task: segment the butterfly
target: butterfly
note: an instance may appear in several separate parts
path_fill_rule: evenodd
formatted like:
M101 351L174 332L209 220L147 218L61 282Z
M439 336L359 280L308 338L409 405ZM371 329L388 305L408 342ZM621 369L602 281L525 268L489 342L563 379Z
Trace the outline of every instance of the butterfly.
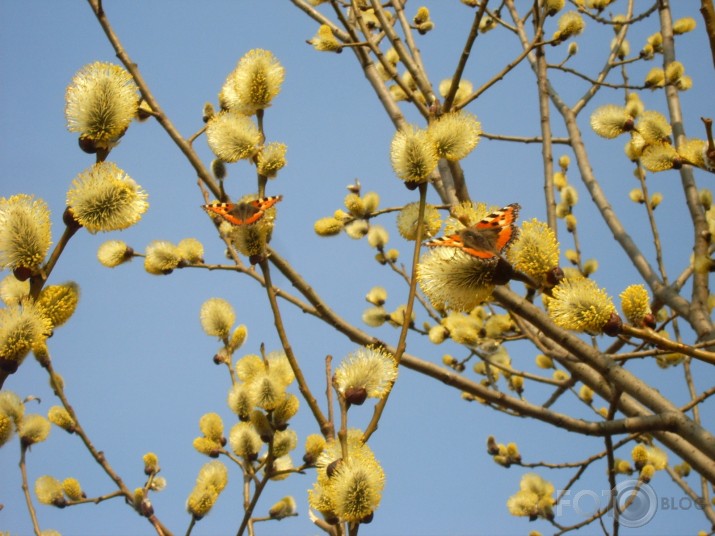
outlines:
M277 203L282 200L282 195L266 197L250 201L241 201L237 203L214 203L201 206L211 215L217 215L234 225L248 225L258 222L264 215L265 211L272 207Z
M518 230L515 224L520 207L519 203L513 203L491 213L471 227L463 229L451 235L435 238L424 243L429 247L455 247L476 258L484 260L499 260L503 252L517 236Z

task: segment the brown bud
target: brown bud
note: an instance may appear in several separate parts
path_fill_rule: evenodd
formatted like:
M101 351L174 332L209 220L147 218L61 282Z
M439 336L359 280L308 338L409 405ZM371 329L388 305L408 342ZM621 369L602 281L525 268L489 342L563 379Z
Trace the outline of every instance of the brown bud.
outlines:
M363 387L350 387L346 389L344 396L346 400L349 404L356 405L362 405L365 401L367 397L367 390Z
M68 206L63 213L62 217L64 225L70 230L74 232L83 226L76 220L72 208Z
M647 313L649 314L645 315L642 321L643 326L646 327L653 329L656 327L656 321L655 316L651 313Z
M620 317L617 313L613 312L611 316L602 329L603 333L607 335L614 337L621 333L622 327L622 321Z
M326 475L331 479L342 462L342 458L340 458L330 463L326 468Z
M17 267L13 269L13 274L15 278L19 281L25 281L32 276L33 272L30 268L24 267Z
M492 274L492 282L497 285L502 285L507 283L513 278L514 274L514 270L511 264L507 261L501 257L499 257L496 265Z
M346 187L351 193L358 195L360 194L361 186L359 179L355 178L355 183L351 184Z
M249 256L249 261L252 266L261 262L267 258L264 254L256 254L254 255Z
M360 520L360 523L364 524L368 524L372 522L374 517L374 512L371 512L371 513L364 517Z
M495 439L494 436L489 436L487 440L487 450L489 454L493 456L499 453L499 449Z
M88 154L95 154L98 149L95 143L95 141L88 137L84 136L79 136L78 142L80 149L84 152Z
M154 510L152 504L148 499L144 499L140 504L140 514L145 517L150 517L154 514Z
M558 283L562 281L564 277L564 273L562 269L557 266L549 271L546 276L546 281L549 286L554 286L558 285Z

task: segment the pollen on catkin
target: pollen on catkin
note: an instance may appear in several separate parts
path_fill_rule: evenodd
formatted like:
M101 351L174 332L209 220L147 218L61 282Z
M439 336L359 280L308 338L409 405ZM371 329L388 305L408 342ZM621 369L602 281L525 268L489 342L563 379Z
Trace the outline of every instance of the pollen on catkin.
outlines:
M397 230L404 239L412 241L416 239L419 214L419 203L415 202L406 205L398 214L397 219ZM442 223L439 212L434 206L427 204L425 208L423 220L423 238L429 238L434 236L438 233Z
M134 251L125 242L118 240L109 240L100 245L97 252L97 258L101 264L109 268L115 267L131 259L133 256Z
M24 416L25 406L18 395L11 391L4 390L0 392L0 414L3 414L9 417L16 427L18 426Z
M263 444L259 435L256 431L253 425L249 422L240 422L232 427L229 436L229 444L234 454L245 459L255 459Z
M507 258L512 264L515 269L528 275L536 282L541 285L552 270L558 266L560 253L559 246L555 233L545 222L541 222L534 218L530 221L523 221L519 235L516 241L512 244L507 252Z
M639 115L636 128L647 144L660 143L670 143L670 137L672 133L672 128L666 117L658 111L652 110L646 110Z
M210 119L207 126L206 134L209 147L218 158L227 163L234 163L242 159L249 159L257 153L261 140L261 133L249 117L238 112L228 110L224 110Z
M23 444L27 446L39 443L46 440L51 430L51 424L44 416L37 414L31 414L27 415L24 415L18 426L18 434Z
M16 269L21 268L33 270L42 263L51 245L51 230L50 213L46 203L42 200L26 194L18 194L8 198L0 197L0 268Z
M665 74L662 68L657 67L653 67L647 74L644 81L644 85L649 88L654 89L665 86Z
M339 40L335 36L330 26L326 24L321 24L315 35L310 40L306 41L313 46L315 50L320 51L340 53L343 47Z
M0 281L0 300L7 306L17 305L29 296L30 290L30 284L29 280L20 281L13 274L9 274Z
M265 369L265 365L260 356L253 354L249 354L244 356L236 362L235 369L238 378L242 381L248 384L261 373L263 373Z
M227 403L231 411L237 415L241 421L247 421L250 417L250 413L256 404L257 400L253 392L249 387L249 384L236 382L229 392Z
M83 499L85 495L78 480L70 477L63 480L62 483L62 487L65 494L70 500L74 501L78 501Z
M460 79L454 99L453 107L461 107L471 95L473 92L473 84L467 80L464 79ZM445 79L440 82L438 89L441 96L446 97L450 88L452 83L452 79Z
M581 33L585 27L585 22L579 13L575 11L570 11L563 14L559 19L557 23L557 31L553 34L552 39L561 42Z
M0 447L6 444L12 437L14 435L15 429L14 423L12 417L5 413L0 407Z
M510 513L515 516L540 517L548 518L552 515L551 506L556 502L553 498L554 488L553 484L534 473L528 473L523 475L520 483L520 490L507 501L507 507Z
M260 149L257 155L257 170L260 175L270 178L275 178L277 174L286 164L286 157L287 147L284 143L273 142L266 145Z
M300 406L300 401L296 396L290 393L285 393L285 395L278 405L274 408L272 417L274 425L279 429L288 425L288 423L297 413Z
M645 146L641 154L640 159L642 166L649 171L658 172L668 170L673 168L680 163L680 156L674 147L669 143L656 143Z
M264 371L253 378L250 384L250 388L256 401L255 405L268 411L273 410L283 398L285 391L285 387L275 375L269 373L269 371Z
M400 179L407 182L418 183L425 182L436 167L439 159L434 145L427 131L416 128L412 126L408 126L396 132L392 140L390 154L392 166L395 173Z
M397 376L397 366L392 355L379 348L360 348L347 356L335 371L335 384L339 392L353 403L360 405L365 397L380 398L390 389ZM365 392L362 401L350 400L350 396L358 392Z
M307 464L314 465L326 446L326 440L321 434L311 434L306 437L305 444L305 453L302 460Z
M377 306L366 309L363 313L362 316L362 321L369 326L374 327L378 327L384 324L389 318L389 314L384 307L380 306Z
M433 142L438 156L451 161L457 161L466 157L478 144L482 130L480 122L471 114L459 111L446 114L429 124L427 131Z
M139 102L138 89L131 75L123 67L105 62L95 62L84 67L75 75L65 94L66 107L65 112L68 130L79 133L81 137L90 140L96 148L109 148L114 141L121 137L137 113Z
M633 128L633 118L624 107L611 104L607 104L598 108L592 113L590 121L591 126L595 133L603 138L612 139Z
M335 512L340 519L350 522L358 522L370 516L377 508L381 500L385 479L384 471L376 460L350 458L339 465L331 479L330 494L335 508Z
M204 436L210 440L220 443L223 438L223 422L220 416L216 413L210 412L212 413L207 413L202 416L199 421L199 427Z
M621 308L627 320L636 327L640 327L647 315L653 314L650 307L650 299L646 288L640 284L629 285L620 295L621 303Z
M235 321L235 313L232 306L225 300L221 298L210 298L203 303L200 312L200 319L203 330L207 335L222 338L227 338Z
M189 264L203 263L204 252L204 248L201 242L194 238L184 238L176 245L176 251L181 259Z
M68 412L64 407L55 405L50 408L48 412L48 418L50 422L70 433L73 433L75 429L75 422Z
M678 35L690 32L695 29L697 24L695 19L691 17L684 17L676 20L673 24L673 34Z
M314 230L318 236L326 237L338 235L342 231L344 224L339 220L333 217L325 217L318 220L314 223Z
M269 510L269 516L273 519L280 520L296 514L297 510L297 505L295 499L291 496L286 496L272 506Z
M383 249L387 243L389 239L389 235L386 229L379 225L371 225L368 231L367 235L367 239L369 246L378 249Z
M83 226L91 233L123 230L137 223L148 208L147 194L138 184L114 163L105 161L96 164L76 176L67 195L67 204L72 210L75 220Z
M321 512L326 519L358 522L369 516L379 505L385 478L384 473L370 448L361 441L362 431L354 429L350 429L347 437L348 459L343 459L340 441L331 440L326 444L318 458L316 475L317 479L312 490L309 491L308 501L312 508Z
M182 259L179 251L176 245L168 241L156 240L148 244L145 251L144 264L145 270L149 273L155 275L164 275L169 273L179 266Z
M28 300L24 300L20 303L0 309L0 369L10 373L15 372L31 349L45 340L50 333L52 327L49 320L36 305Z
M287 429L282 431L280 430L276 431L273 438L273 453L276 458L279 458L288 454L296 448L298 440L297 433L293 430Z
M582 332L595 333L602 333L606 324L615 312L615 308L610 298L604 290L599 288L593 280L584 278L564 279L553 289L553 298L548 301L548 310L549 314L556 324L563 328Z
M35 482L35 494L38 500L41 504L52 505L60 507L65 505L66 501L64 494L64 490L61 482L52 476L45 475L38 478Z
M77 284L73 282L69 282L61 285L53 285L43 288L35 304L48 319L51 324L53 329L60 326L69 320L76 308L79 300L79 288Z
M208 514L228 482L228 472L224 464L218 461L213 461L206 464L200 469L195 486L187 500L187 510L194 518L199 519Z
M691 139L685 139L679 146L677 150L681 158L687 163L704 169L708 169L705 159L708 144L705 140L689 138Z
M285 75L285 70L273 53L263 49L252 49L241 58L233 72L228 75L219 95L219 100L223 108L236 111L242 114L251 115L270 106L272 101L279 94Z
M495 286L493 282L494 264L477 259L470 255L456 248L445 248L434 248L421 257L417 270L417 277L420 287L433 305L439 309L453 309L459 311L469 311L489 298Z

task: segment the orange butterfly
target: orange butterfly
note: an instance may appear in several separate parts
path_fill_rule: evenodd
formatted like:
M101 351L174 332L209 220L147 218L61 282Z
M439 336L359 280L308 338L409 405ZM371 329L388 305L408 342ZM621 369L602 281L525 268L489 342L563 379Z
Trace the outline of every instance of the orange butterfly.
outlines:
M425 242L425 246L432 247L438 247L442 246L458 248L478 259L491 260L500 258L502 253L516 237L518 233L515 223L520 207L519 203L513 203L492 213L471 227L463 229L451 235L437 238Z
M282 195L266 197L250 201L241 201L237 203L214 203L201 206L210 214L214 214L219 216L233 225L249 225L257 222L264 216L264 212L282 200Z

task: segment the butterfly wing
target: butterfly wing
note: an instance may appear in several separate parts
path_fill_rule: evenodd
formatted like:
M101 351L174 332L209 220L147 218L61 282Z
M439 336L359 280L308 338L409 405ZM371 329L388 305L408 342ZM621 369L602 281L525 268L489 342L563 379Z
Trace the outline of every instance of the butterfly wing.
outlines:
M264 211L272 207L277 203L281 201L283 197L282 195L275 196L265 197L248 202L260 211Z
M517 229L515 224L520 207L519 203L514 203L490 214L473 227L474 231L494 233L493 244L493 248L497 253L501 253L517 236Z
M455 234L430 240L424 243L429 247L456 247L476 258L486 260L496 259L515 237L517 230L515 224L520 206L514 203L490 214L471 228L464 229Z
M278 202L282 200L282 195L266 197L246 202L232 203L216 203L202 206L209 214L215 214L234 225L249 225L258 221L263 217L265 210L271 208Z

